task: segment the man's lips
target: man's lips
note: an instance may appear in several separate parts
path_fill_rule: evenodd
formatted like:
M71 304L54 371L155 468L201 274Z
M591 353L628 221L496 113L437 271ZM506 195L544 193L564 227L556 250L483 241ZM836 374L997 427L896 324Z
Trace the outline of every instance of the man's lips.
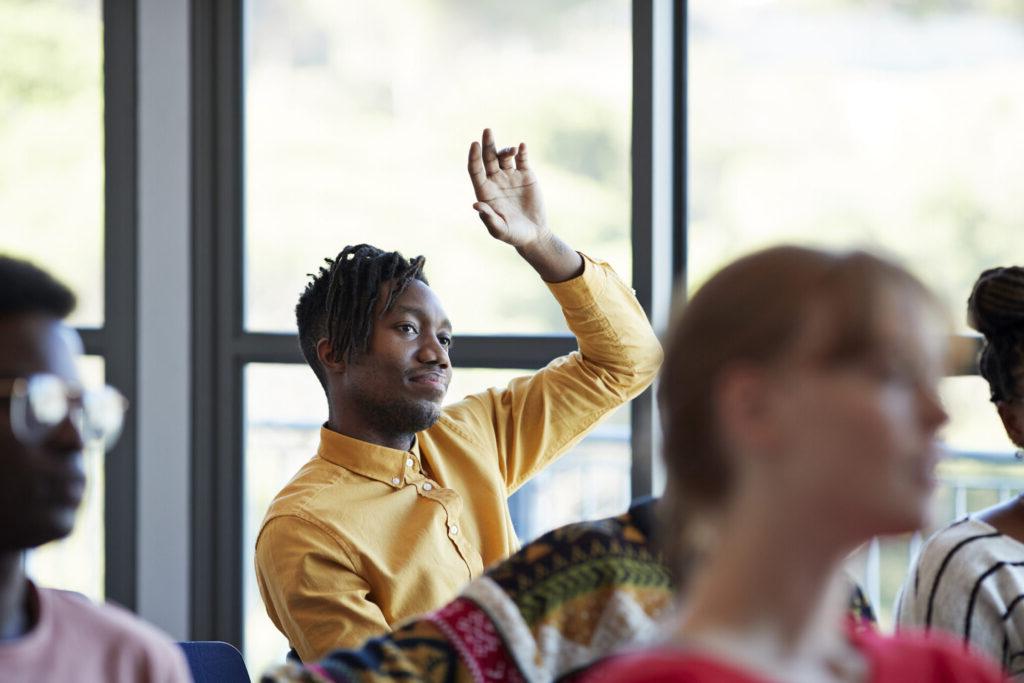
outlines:
M410 376L408 381L415 383L447 389L447 377L444 373L432 372L417 373Z
M76 507L80 504L83 498L86 482L84 475L75 475L54 477L48 481L48 490L49 494L48 498L59 505L68 505Z

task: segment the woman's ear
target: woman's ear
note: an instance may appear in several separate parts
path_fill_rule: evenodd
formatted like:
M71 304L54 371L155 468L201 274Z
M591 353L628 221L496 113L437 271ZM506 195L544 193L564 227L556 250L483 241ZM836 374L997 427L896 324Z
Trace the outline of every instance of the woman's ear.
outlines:
M344 372L346 363L342 360L335 360L332 347L328 339L322 338L317 342L316 349L318 359L327 374Z
M728 369L721 374L715 394L715 407L725 443L735 449L746 451L753 449L760 451L771 449L775 439L775 433L772 406L771 378L764 370L750 365L739 365Z
M1002 421L1007 434L1012 442L1019 448L1024 448L1024 413L1024 406L1019 402L998 401L996 405L998 413Z

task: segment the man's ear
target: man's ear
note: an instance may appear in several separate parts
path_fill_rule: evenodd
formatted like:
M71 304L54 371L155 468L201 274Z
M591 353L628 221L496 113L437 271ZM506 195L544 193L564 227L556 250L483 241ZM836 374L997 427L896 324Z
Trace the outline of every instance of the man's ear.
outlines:
M1016 402L1011 402L1001 401L996 403L998 413L1002 421L1007 434L1013 443L1020 448L1024 448L1024 416L1022 416L1022 412L1021 404Z
M327 373L343 373L347 364L342 360L335 360L330 342L327 338L322 338L317 342L316 349L318 360Z

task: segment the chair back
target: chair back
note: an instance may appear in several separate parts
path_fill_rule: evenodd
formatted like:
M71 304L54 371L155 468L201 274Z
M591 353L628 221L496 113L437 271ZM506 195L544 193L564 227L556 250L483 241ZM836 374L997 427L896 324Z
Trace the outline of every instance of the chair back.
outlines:
M185 655L195 683L251 683L245 663L239 651L229 643L216 641L184 641L178 643Z

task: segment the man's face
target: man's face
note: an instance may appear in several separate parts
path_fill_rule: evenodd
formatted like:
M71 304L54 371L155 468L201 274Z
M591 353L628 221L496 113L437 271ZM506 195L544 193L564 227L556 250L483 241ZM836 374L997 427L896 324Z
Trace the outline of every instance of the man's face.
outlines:
M76 511L81 501L85 484L81 434L67 417L37 445L27 447L17 439L12 430L9 395L0 398L0 552L28 549L65 536L72 531ZM74 359L77 352L77 335L55 318L37 314L25 314L0 319L0 380L24 378L37 373L50 373L72 384L79 381Z
M413 280L396 300L390 311L374 319L368 350L365 354L356 353L346 365L341 377L339 396L344 403L342 409L347 412L346 420L359 420L366 428L383 436L411 434L427 428L437 420L451 377L451 367L448 354L452 338L451 325L435 293L421 281ZM378 300L385 301L389 290L384 286Z

